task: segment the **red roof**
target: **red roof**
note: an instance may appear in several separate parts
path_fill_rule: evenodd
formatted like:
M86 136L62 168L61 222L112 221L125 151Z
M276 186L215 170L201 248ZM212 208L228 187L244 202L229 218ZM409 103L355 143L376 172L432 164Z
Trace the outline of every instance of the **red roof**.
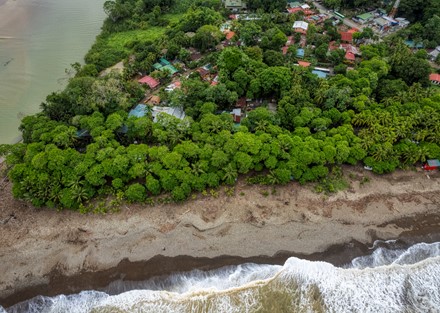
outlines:
M437 74L433 73L429 75L429 80L431 81L440 82L440 74Z
M345 57L346 59L351 61L355 61L355 56L354 54L350 52L346 52Z
M138 80L138 82L142 84L146 84L152 89L153 89L159 85L161 83L152 77L150 76L145 76Z
M235 32L231 31L230 31L226 33L226 39L228 40L232 39L232 38L235 34Z
M335 50L339 48L336 43L335 41L331 41L329 44L329 50L331 51Z
M359 30L355 28L352 28L350 29L346 32L351 33L352 33L352 34L359 31Z
M303 8L297 7L293 8L289 8L287 9L288 13L292 14L303 10L301 9Z
M282 50L283 55L286 55L289 47L288 46L284 46L283 45Z
M298 61L299 66L304 67L308 67L312 64L311 63L304 61Z
M349 32L343 32L339 33L341 34L341 39L342 41L351 42L353 39L353 33Z
M233 15L229 15L229 18L233 20L236 20L237 19L237 15L231 14Z
M315 12L311 10L307 9L303 11L306 16L315 14Z

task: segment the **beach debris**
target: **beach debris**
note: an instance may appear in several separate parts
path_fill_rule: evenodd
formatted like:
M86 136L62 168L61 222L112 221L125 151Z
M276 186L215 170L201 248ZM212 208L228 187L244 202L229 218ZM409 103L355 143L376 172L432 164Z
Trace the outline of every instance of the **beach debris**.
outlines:
M14 59L15 58L11 58L11 59L7 61L2 65L5 67L9 65Z
M11 213L7 218L1 221L0 220L0 224L6 225L4 224L6 224L11 220L16 219L15 213Z

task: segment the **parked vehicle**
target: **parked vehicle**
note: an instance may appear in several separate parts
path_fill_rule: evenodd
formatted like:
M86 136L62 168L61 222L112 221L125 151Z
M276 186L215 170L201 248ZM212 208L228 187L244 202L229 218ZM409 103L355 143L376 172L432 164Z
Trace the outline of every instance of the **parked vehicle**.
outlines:
M435 170L440 168L440 161L437 159L433 159L431 160L427 160L427 163L423 165L423 169L428 171Z

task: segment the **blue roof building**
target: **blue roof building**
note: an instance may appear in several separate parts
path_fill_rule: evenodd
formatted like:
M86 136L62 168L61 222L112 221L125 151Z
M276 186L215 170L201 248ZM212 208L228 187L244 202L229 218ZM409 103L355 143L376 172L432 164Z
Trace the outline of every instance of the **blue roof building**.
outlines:
M296 55L298 57L303 58L305 54L305 53L304 49L300 48L298 50L297 48Z
M145 104L138 104L135 108L130 111L128 117L134 116L139 118L144 116L150 111L149 107Z
M323 78L323 79L327 78L328 74L322 71L316 70L312 70L312 73L317 75L319 78Z

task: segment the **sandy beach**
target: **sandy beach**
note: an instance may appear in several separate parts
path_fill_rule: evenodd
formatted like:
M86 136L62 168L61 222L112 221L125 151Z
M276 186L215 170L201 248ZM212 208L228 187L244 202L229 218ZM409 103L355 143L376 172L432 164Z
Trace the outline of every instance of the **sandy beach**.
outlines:
M12 199L9 183L4 184L0 194L0 268L0 304L7 306L35 295L77 292L82 289L105 287L110 281L121 278L140 279L195 268L207 269L249 261L261 263L282 263L288 256L298 256L314 260L325 260L335 264L347 262L357 255L365 254L374 240L402 238L408 241L440 241L440 215L438 211L440 204L440 172L433 173L428 176L422 171L399 171L388 175L378 176L359 168L346 168L344 172L351 185L349 189L329 196L315 193L311 185L301 186L296 182L273 189L267 186L249 186L240 180L233 196L228 196L221 189L217 195L198 195L187 203L151 206L145 205L124 205L119 213L82 215L76 212L36 209L27 203ZM361 185L363 177L368 177L370 181Z

